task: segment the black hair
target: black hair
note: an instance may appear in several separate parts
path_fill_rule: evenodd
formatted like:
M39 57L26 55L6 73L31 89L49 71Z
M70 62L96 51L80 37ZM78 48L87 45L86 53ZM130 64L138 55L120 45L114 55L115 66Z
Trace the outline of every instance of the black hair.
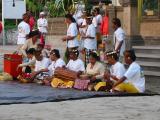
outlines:
M129 56L133 62L136 61L136 57L134 49L130 49L132 50L127 50L123 53L129 53Z
M79 51L77 50L72 50L70 51L69 52L69 53L73 53L76 54L77 58L79 55Z
M119 18L113 18L112 23L117 26L120 27L121 27L121 22Z
M100 61L100 58L96 52L91 52L89 55L89 56L94 58L98 61Z
M36 45L38 46L36 47L42 47L43 49L45 45L41 43L40 43Z
M76 21L72 15L70 14L66 14L65 17L66 18L70 19L72 22L76 23Z
M34 36L39 35L40 37L40 33L39 30L34 30L36 31L31 31L28 36L30 38Z
M108 51L107 53L106 51L106 56L109 56L113 58L117 61L119 60L119 58L116 52L112 51Z
M97 7L93 10L95 11L99 14L100 13L100 9Z
M30 16L26 13L24 13L22 17L23 17L23 20L28 17L29 19Z
M36 50L34 49L36 48L31 48L25 52L28 54L30 54L34 55Z
M40 56L42 54L41 50L35 50L35 56Z
M54 55L58 58L60 58L60 54L58 49L53 49L51 52L51 54L56 54Z

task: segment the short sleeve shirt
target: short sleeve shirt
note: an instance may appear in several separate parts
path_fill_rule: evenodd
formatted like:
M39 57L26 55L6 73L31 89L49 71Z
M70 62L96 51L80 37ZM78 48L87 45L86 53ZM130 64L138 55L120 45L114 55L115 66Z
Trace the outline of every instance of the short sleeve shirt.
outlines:
M85 69L83 61L79 59L75 60L76 61L71 60L69 61L66 67L71 70L78 72L79 71L85 71Z
M71 23L68 28L67 32L67 36L71 36L75 38L73 40L69 40L67 45L68 47L69 48L78 47L79 45L77 38L78 32L77 24L75 23Z
M49 73L50 76L54 75L54 72L57 67L61 67L65 66L65 62L61 59L60 58L56 61L53 61L51 65L48 67Z
M92 39L88 38L84 40L84 46L86 49L90 49L93 50L97 49L97 45L96 36L96 29L92 23L91 25L89 25L87 29L86 36L94 37L94 39Z
M140 92L144 92L145 90L145 80L144 73L141 67L135 62L133 62L129 67L125 74L123 75L127 78L127 82L132 83Z
M122 45L119 52L120 52L120 54L122 57L125 50L125 34L124 30L120 27L114 32L114 38L115 50L116 50L120 43L121 42L123 41Z
M26 40L26 36L30 33L30 28L29 24L23 21L18 25L18 39L17 44L24 44Z

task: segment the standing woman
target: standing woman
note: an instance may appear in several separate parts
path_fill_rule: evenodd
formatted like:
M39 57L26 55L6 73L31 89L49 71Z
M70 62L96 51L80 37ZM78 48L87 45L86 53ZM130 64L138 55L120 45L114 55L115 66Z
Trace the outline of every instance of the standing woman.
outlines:
M68 56L69 58L68 53L68 51L73 50L77 50L79 45L77 38L78 32L78 28L75 20L71 14L67 14L66 16L65 14L65 21L68 26L67 33L67 35L61 39L64 41L67 41L67 49L65 57L67 58L67 62L68 60Z

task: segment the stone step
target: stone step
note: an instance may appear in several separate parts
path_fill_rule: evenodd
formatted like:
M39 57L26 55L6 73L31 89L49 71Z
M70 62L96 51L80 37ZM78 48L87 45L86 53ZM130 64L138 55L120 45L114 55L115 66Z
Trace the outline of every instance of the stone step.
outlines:
M136 53L137 59L137 61L141 61L154 62L159 62L160 64L160 53L158 54L154 54L140 53Z
M159 77L159 81L160 79L160 71L155 72L157 71L144 71L145 76L148 77L148 76L151 77L152 76Z
M151 71L160 72L160 62L148 62L140 61L136 61L143 69L145 71Z
M52 26L54 27L50 27L46 30L51 31L67 31L67 28L63 27L58 27Z
M67 26L64 24L58 24L60 25L56 24L55 24L48 25L48 28L63 28L67 29Z
M133 46L133 50L134 48L136 53L141 53L154 54L159 54L160 52L160 46Z

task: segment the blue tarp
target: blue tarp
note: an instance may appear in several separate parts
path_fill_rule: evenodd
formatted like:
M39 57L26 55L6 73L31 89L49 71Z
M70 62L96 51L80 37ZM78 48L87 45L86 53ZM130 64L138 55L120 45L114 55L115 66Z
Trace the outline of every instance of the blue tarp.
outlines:
M123 93L123 94L116 93L98 92L81 91L72 89L57 89L47 86L43 86L35 84L21 84L17 82L0 82L0 105L9 104L16 104L27 103L31 103L50 102L54 102L66 100L82 99L96 97L102 97L121 96L144 96L149 95L147 96L156 95L156 93L149 92L145 93L137 94L127 94Z

